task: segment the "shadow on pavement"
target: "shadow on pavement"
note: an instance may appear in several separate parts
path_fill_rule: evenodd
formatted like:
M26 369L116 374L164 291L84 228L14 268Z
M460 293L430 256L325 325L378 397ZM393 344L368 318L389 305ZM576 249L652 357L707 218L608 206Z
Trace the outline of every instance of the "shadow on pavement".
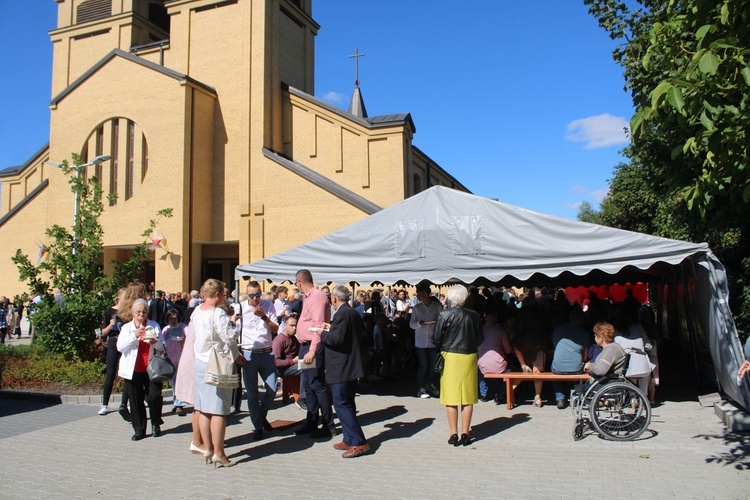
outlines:
M724 444L728 447L728 450L718 455L710 456L705 459L706 463L719 464L717 465L732 466L738 470L750 470L750 432L727 432L723 434L704 434L693 436L697 439L710 440L722 440Z
M391 420L408 412L403 405L394 405L383 409L377 410L362 414L358 414L357 419L362 427L381 421Z
M529 414L525 413L518 413L508 417L498 417L494 419L486 421L471 427L472 442L474 442L486 439L512 427L531 420Z
M391 440L408 438L414 435L432 425L435 420L434 418L424 418L411 422L395 422L384 425L388 430L366 439L371 447L373 452L377 451L381 444L387 441Z
M40 410L61 404L60 396L36 397L32 399L27 399L16 397L11 393L3 393L0 397L0 417L2 417ZM24 396L29 397L25 393Z
M310 448L319 441L310 438L308 434L297 436L290 430L283 432L287 435L284 439L271 441L266 440L265 443L243 449L237 453L228 453L232 459L237 458L237 464L256 460L273 455L296 453ZM242 446L254 442L252 436L252 431L239 437L228 439L225 443L225 448L237 446Z

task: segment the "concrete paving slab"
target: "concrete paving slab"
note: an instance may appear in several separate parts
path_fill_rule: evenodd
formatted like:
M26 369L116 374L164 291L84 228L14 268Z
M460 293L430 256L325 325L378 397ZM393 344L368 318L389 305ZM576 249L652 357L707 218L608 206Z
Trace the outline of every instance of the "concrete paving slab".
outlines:
M227 452L239 465L228 469L214 469L188 450L191 438L190 419L169 413L171 406L165 406L164 436L131 442L132 428L115 413L97 416L98 405L66 405L0 398L0 447L7 459L0 470L0 495L4 498L91 498L112 497L145 498L513 498L689 498L750 498L750 434L729 432L710 409L694 401L667 402L656 408L650 430L635 442L609 442L592 434L575 443L571 436L574 419L570 410L522 405L511 411L489 402L475 405L472 434L476 439L469 447L449 447L445 410L438 400L388 394L388 387L357 396L360 419L373 451L368 455L347 461L331 445L337 440L319 441L293 434L294 427L272 432L256 443L246 411L228 418ZM304 414L293 404L282 406L278 397L268 420L302 421Z

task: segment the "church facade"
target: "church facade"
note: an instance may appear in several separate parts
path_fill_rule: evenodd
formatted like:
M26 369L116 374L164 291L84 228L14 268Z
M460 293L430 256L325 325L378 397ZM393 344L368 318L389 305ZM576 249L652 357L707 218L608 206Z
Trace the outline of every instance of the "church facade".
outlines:
M173 291L195 289L209 276L231 281L235 265L255 261L324 235L436 184L467 189L411 143L416 129L408 112L368 117L357 87L349 112L314 97L314 43L319 26L312 17L311 0L57 0L59 25L49 33L54 49L49 141L24 164L0 171L2 186L0 213L0 275L4 276L3 293L10 296L26 291L10 258L18 248L30 256L37 254L37 242L45 243L44 230L54 224L70 226L75 202L64 175L54 165L78 153L86 163L105 154L110 159L87 168L85 174L98 177L108 199L101 220L104 231L104 267L128 256L159 209L173 208L173 218L160 220L157 229L168 241L168 252L158 248L144 267L143 279L155 282L157 288Z

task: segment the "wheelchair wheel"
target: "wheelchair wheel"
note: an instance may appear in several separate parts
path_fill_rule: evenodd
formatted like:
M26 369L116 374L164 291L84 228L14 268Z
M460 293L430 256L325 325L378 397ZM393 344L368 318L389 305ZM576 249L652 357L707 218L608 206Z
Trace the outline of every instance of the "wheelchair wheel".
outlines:
M574 427L573 430L573 437L574 441L578 441L582 439L584 431L585 425L583 422L577 422Z
M595 394L589 407L591 422L596 431L604 438L616 441L625 441L634 439L641 435L648 427L651 417L651 409L648 400L638 388L625 381L609 383Z

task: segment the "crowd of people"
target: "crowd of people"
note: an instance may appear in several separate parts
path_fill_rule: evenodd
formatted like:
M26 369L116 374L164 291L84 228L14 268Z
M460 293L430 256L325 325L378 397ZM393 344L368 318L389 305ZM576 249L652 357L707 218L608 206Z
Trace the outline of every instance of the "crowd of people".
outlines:
M568 301L562 289L554 296L544 287L519 297L511 288L451 286L443 296L422 283L411 298L406 290L358 290L354 297L347 287L316 286L311 273L303 269L296 274L293 287L279 286L265 292L257 281L247 281L241 294L229 293L224 283L209 278L199 290L171 301L170 295L135 282L119 291L115 304L105 313L102 334L106 347L107 371L100 414L106 415L116 374L126 382L119 414L133 426L135 442L147 436L146 402L151 422L151 436L159 437L162 423L162 382L150 380L147 369L151 355L164 350L175 367L172 382L174 389L173 412L184 417L186 405L192 405L193 436L189 449L217 467L229 467L236 464L225 455L224 442L228 414L240 410L243 387L227 388L206 383L209 359L216 348L231 355L243 385L255 441L274 431L267 418L282 377L300 377L298 405L307 415L296 435L328 440L339 434L333 410L341 427L342 440L333 445L348 459L371 451L357 418L355 396L357 386L416 375L419 398L439 397L446 410L450 446L469 446L473 405L480 401L502 403L506 396L498 380L484 375L512 371L600 374L623 371L626 352L631 357L626 375L652 398L658 379L653 313L630 294L624 302L614 304L591 293L583 305ZM569 387L555 383L554 391L558 408L565 408ZM535 381L534 407L543 405L541 381Z
M4 344L7 340L11 340L14 335L20 340L22 334L21 327L21 323L25 309L25 305L22 300L16 298L14 303L4 296L0 296L0 344Z

